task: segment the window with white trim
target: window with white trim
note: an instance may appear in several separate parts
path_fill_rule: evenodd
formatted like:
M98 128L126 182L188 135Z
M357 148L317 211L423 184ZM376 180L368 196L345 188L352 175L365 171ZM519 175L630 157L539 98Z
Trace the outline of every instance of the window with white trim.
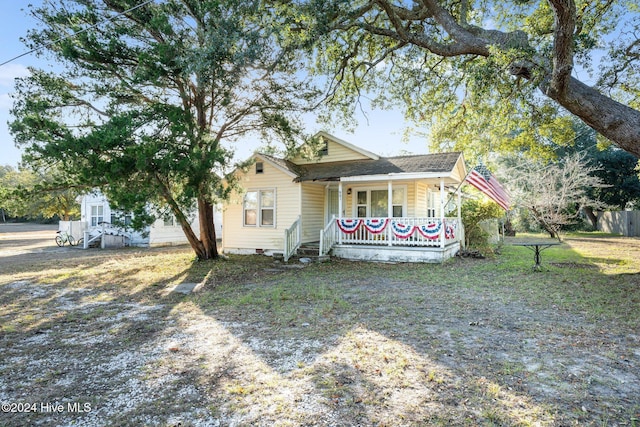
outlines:
M374 188L372 189L364 189L356 191L355 210L356 217L387 217L389 212L388 205L388 188ZM406 186L397 186L392 189L392 217L401 217L405 216L406 210Z
M132 222L132 215L130 214L124 214L124 215L118 212L112 212L110 221L112 225L119 225L130 226Z
M244 226L271 227L275 227L275 189L265 189L263 190L256 190L248 191L245 195L243 205L243 222Z
M99 225L100 223L104 221L104 206L102 205L91 205L91 212L90 221L91 227L95 227Z

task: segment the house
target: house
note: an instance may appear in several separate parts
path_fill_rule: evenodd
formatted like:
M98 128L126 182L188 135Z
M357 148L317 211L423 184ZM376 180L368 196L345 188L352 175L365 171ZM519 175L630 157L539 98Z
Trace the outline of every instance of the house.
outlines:
M156 220L153 224L142 231L129 230L126 226L131 220L131 215L121 213L111 208L106 197L98 191L83 195L80 201L81 207L81 220L72 222L60 222L60 229L68 232L77 240L85 237L85 231L92 237L103 233L108 236L115 236L108 238L112 245L121 246L154 246L187 244L188 242L180 225L173 216ZM222 216L220 210L215 210L214 215L215 232L218 237L222 235ZM198 216L194 212L191 223L196 235L199 233ZM113 224L124 222L124 227L118 227ZM85 238L85 243L92 238Z
M300 157L288 160L261 153L253 154L254 163L248 171L236 170L241 190L232 194L223 212L224 233L222 244L224 253L283 253L285 260L292 256L301 245L316 243L320 255L329 254L346 259L421 262L440 262L455 255L460 248L464 232L460 218L460 184L467 174L462 154L456 152L385 158L323 132L319 132L324 143L318 160L306 160ZM449 200L457 202L454 212L448 212Z

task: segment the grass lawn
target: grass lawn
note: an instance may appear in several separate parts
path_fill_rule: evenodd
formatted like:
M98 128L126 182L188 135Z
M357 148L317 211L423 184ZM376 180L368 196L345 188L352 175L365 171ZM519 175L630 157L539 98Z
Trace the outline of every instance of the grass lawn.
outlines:
M55 251L0 257L0 400L3 404L0 425L165 426L605 426L640 426L640 239L593 234L570 235L562 245L544 250L542 272L532 271L533 254L524 247L503 245L499 255L486 259L454 259L442 265L420 264L379 264L334 260L320 264L280 264L265 256L232 256L227 261L195 262L189 248ZM170 292L178 283L205 282L201 291L188 295Z

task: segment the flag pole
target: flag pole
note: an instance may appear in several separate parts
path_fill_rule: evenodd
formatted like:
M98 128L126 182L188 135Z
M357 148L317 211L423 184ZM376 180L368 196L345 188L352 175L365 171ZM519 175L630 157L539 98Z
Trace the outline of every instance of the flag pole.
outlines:
M460 183L456 188L454 192L450 195L445 204L445 208L447 206L455 194L459 191L461 187L465 182L467 178L471 172L475 167L467 170L467 172L465 176L461 181Z

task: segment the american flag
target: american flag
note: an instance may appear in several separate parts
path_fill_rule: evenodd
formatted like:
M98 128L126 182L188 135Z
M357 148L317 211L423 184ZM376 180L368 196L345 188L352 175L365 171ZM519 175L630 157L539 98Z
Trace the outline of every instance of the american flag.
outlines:
M510 198L506 191L491 172L482 164L480 164L471 170L471 171L467 176L466 181L493 200L505 210L509 210Z

